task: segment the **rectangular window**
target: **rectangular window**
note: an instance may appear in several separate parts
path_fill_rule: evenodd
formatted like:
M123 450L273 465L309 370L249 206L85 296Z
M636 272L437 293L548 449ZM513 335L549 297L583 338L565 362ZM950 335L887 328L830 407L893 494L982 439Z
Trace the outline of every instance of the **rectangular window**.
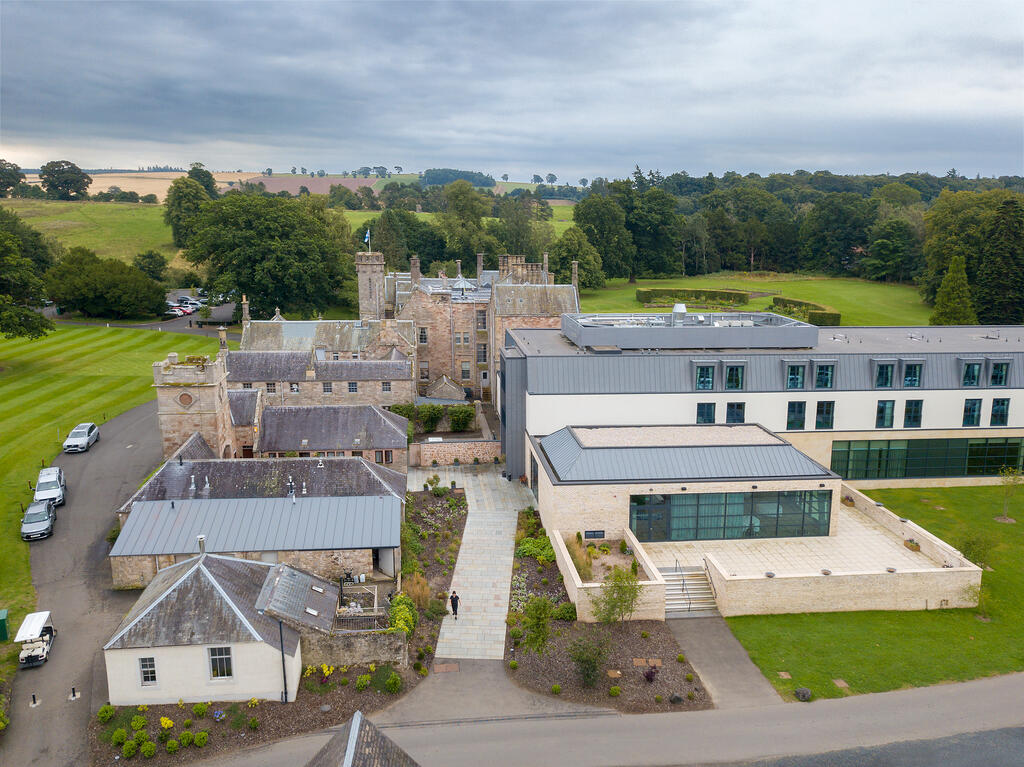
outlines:
M487 310L476 310L476 330L487 330Z
M427 344L427 327L420 327L418 330L418 338L419 344Z
M965 364L963 369L962 384L963 387L978 387L980 383L981 363L971 362Z
M741 424L745 422L745 403L742 402L727 403L726 423L733 424Z
M992 401L992 406L990 422L990 426L1007 426L1008 422L1008 413L1010 400L1007 398L997 398Z
M323 393L333 393L333 382L323 382L322 387Z
M427 361L419 361L419 376L420 380L429 380L429 366Z
M155 685L157 681L155 662L155 657L143 657L139 659L141 686L148 686Z
M889 363L883 363L877 365L875 381L875 388L892 388L893 384L893 373L894 365Z
M454 336L454 341L456 345L461 345L461 333L455 333Z
M242 385L242 389L251 390L252 388L252 383L243 383Z
M725 388L728 390L742 390L744 387L744 367L740 365L730 365L726 367Z
M353 381L348 383L348 393L358 393L358 383Z
M469 380L471 377L471 364L467 361L463 361L461 364L461 380Z
M990 386L995 387L1003 387L1007 386L1008 380L1008 376L1009 362L993 362L990 378Z
M965 399L963 414L963 422L963 427L980 426L981 403L981 399Z
M696 424L715 424L715 403L697 403L697 411Z
M904 421L904 428L921 428L923 406L923 400L907 400L905 404Z
M375 450L375 463L379 464L383 463L384 459L384 454L382 450Z
M894 416L894 406L895 402L892 400L881 400L877 402L876 413L876 429L885 429L892 428Z
M334 361L338 361L340 360L340 356L338 352L334 352L333 354L332 352L332 360Z
M477 363L487 363L487 344L485 343L480 344L478 343L476 347L476 359Z
M787 369L787 374L786 389L803 389L805 377L805 365L789 365Z
M209 653L211 678L215 679L232 677L231 647L210 647Z
M391 385L391 381L383 381L381 384L382 392L392 392Z
M846 479L963 477L972 476L996 476L1002 466L1021 468L1024 457L1024 437L976 438L953 439L867 440L833 442L831 468Z
M787 414L787 430L803 430L805 427L806 403L802 401L793 401L788 403Z
M276 393L276 382L270 382L266 383L266 393Z
M393 450L384 450L384 463L389 464L393 463Z
M834 421L834 401L823 401L817 403L816 412L815 429L832 429Z
M363 451L359 450L353 450L351 453L351 457L357 458L361 458L363 455Z
M299 384L295 382L291 382L293 383L289 383L290 394L291 393L299 393Z
M816 367L815 384L815 388L820 389L829 389L833 388L834 368L834 364L821 364Z
M709 391L713 389L714 385L714 366L697 366L696 371L696 390L703 391Z
M921 383L922 365L919 363L907 363L904 368L903 388L921 388Z

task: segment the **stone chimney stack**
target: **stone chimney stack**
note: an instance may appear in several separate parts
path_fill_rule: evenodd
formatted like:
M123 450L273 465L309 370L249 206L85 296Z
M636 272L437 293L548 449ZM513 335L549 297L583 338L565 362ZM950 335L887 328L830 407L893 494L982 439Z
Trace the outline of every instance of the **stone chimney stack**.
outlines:
M443 270L439 270L438 276L442 281L442 289L447 290L448 288L448 278L446 272Z
M414 256L410 256L410 273L412 284L418 284L421 276L420 267L420 260L418 256L412 255Z
M456 260L457 272L457 276L460 277L462 276L461 258Z
M483 263L484 253L476 253L476 276L479 282L482 276L483 267Z
M225 326L222 325L218 327L219 345L220 350L227 350L228 347L227 342L227 331Z
M543 262L542 270L545 276L546 281L546 276L549 270L549 256L548 252L543 252Z
M250 324L250 320L249 303L247 297L247 295L243 294L242 301L242 321L244 325Z
M578 266L579 262L576 260L571 261L571 285L578 290Z

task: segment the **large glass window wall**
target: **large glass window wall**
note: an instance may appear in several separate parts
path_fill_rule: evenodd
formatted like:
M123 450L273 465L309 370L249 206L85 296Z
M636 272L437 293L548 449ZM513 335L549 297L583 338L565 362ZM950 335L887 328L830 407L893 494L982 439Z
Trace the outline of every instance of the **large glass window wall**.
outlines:
M970 476L996 476L1003 465L1022 469L1024 437L1004 438L880 440L834 441L832 447L831 469L846 479L953 477Z
M773 492L707 493L636 495L630 496L630 527L640 541L678 541L816 536L828 536L832 496L831 490L796 490Z

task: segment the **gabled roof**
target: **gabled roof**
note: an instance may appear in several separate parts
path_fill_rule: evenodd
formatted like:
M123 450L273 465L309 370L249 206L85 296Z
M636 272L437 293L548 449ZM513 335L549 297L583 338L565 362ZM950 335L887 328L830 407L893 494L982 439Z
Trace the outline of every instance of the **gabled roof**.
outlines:
M426 388L424 392L425 397L432 400L440 400L464 402L466 398L464 388L446 374L442 375L430 383Z
M311 365L311 352L305 351L232 351L227 354L226 362L229 381L237 382L286 381L299 382L305 380L307 370Z
M182 460L188 461L193 460L211 459L216 458L216 454L201 435L199 432L194 432L175 452L169 460L178 460L179 456Z
M320 498L300 496L285 498L198 499L136 502L108 556L147 556L197 553L197 536L206 535L206 550L215 553L336 550L397 547L400 543L399 530L402 502L393 495Z
M308 626L328 633L333 629L340 589L336 581L319 578L311 574L284 564L273 565L268 573L255 603L255 609L271 617L302 626Z
M374 405L357 406L316 406L268 407L264 409L258 447L259 452L322 451L376 449L399 449L407 447L407 432L408 420Z
M534 441L539 446L556 482L586 482L697 481L747 479L817 478L836 478L834 474L786 442L779 440L773 443L759 438L752 444L724 444L702 443L696 438L684 444L670 445L659 439L644 445L641 427L630 429L634 433L632 445L595 446L593 439L581 438L574 427L565 428ZM700 433L701 426L683 427ZM711 430L720 430L722 426L710 426ZM710 431L712 437L720 432Z
M240 349L250 351L311 351L318 346L334 351L358 352L374 342L384 326L384 321L352 320L320 320L316 321L253 321L243 328ZM388 327L398 333L411 345L415 343L415 331L413 323L388 320Z
M255 608L256 601L271 566L264 563L206 554L185 561L160 571L146 588L105 645L103 650L171 646L263 642L281 650L279 627L276 620L258 613ZM299 642L298 633L287 625L283 630L284 652L294 656Z
M396 744L376 728L360 711L356 711L351 720L342 727L312 759L304 767L419 767L418 763Z
M492 295L496 316L559 316L564 313L572 313L580 311L576 288L572 285L524 284L499 284L492 287Z
M371 360L318 360L314 362L315 381L386 381L410 379L413 371L410 362L403 354L401 359Z
M256 389L228 389L228 398L231 418L233 426L249 426L254 424L260 390Z

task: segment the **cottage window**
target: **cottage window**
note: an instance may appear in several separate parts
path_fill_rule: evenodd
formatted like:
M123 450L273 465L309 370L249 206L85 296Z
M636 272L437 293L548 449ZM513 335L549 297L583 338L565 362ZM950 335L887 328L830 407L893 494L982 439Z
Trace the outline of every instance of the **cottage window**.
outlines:
M381 384L382 392L391 392L391 381L383 381Z
M907 363L904 368L903 388L921 388L922 367L922 363Z
M242 385L242 389L251 390L252 388L252 383L243 383Z
M290 393L299 393L299 384L296 382L290 382L289 387Z
M323 393L333 393L333 382L323 382L322 387L323 389Z
M351 453L351 457L356 458L361 458L363 455L363 451L359 450L353 450Z
M266 393L276 393L276 382L270 382L266 383Z
M332 354L332 360L335 361L339 361L340 357L339 353L335 352L333 353Z
M210 671L211 679L231 678L233 675L232 668L231 647L209 647Z
M384 463L389 464L393 463L393 451L389 450L384 450Z
M714 385L714 366L698 366L696 369L696 389L701 391L708 390L712 390Z
M348 383L348 393L358 393L358 383L353 381Z
M428 344L427 327L420 327L418 330L418 339L420 344Z
M154 657L143 657L139 659L141 686L151 686L157 684L157 678Z
M833 388L834 372L834 364L818 364L816 367L815 384L815 388L822 389L829 389Z
M787 381L786 385L787 389L804 389L805 365L797 365L789 365L787 371Z
M893 384L893 375L894 365L890 363L877 364L875 382L875 388L892 388Z
M374 459L376 464L382 464L384 461L384 451L380 450L376 450Z

